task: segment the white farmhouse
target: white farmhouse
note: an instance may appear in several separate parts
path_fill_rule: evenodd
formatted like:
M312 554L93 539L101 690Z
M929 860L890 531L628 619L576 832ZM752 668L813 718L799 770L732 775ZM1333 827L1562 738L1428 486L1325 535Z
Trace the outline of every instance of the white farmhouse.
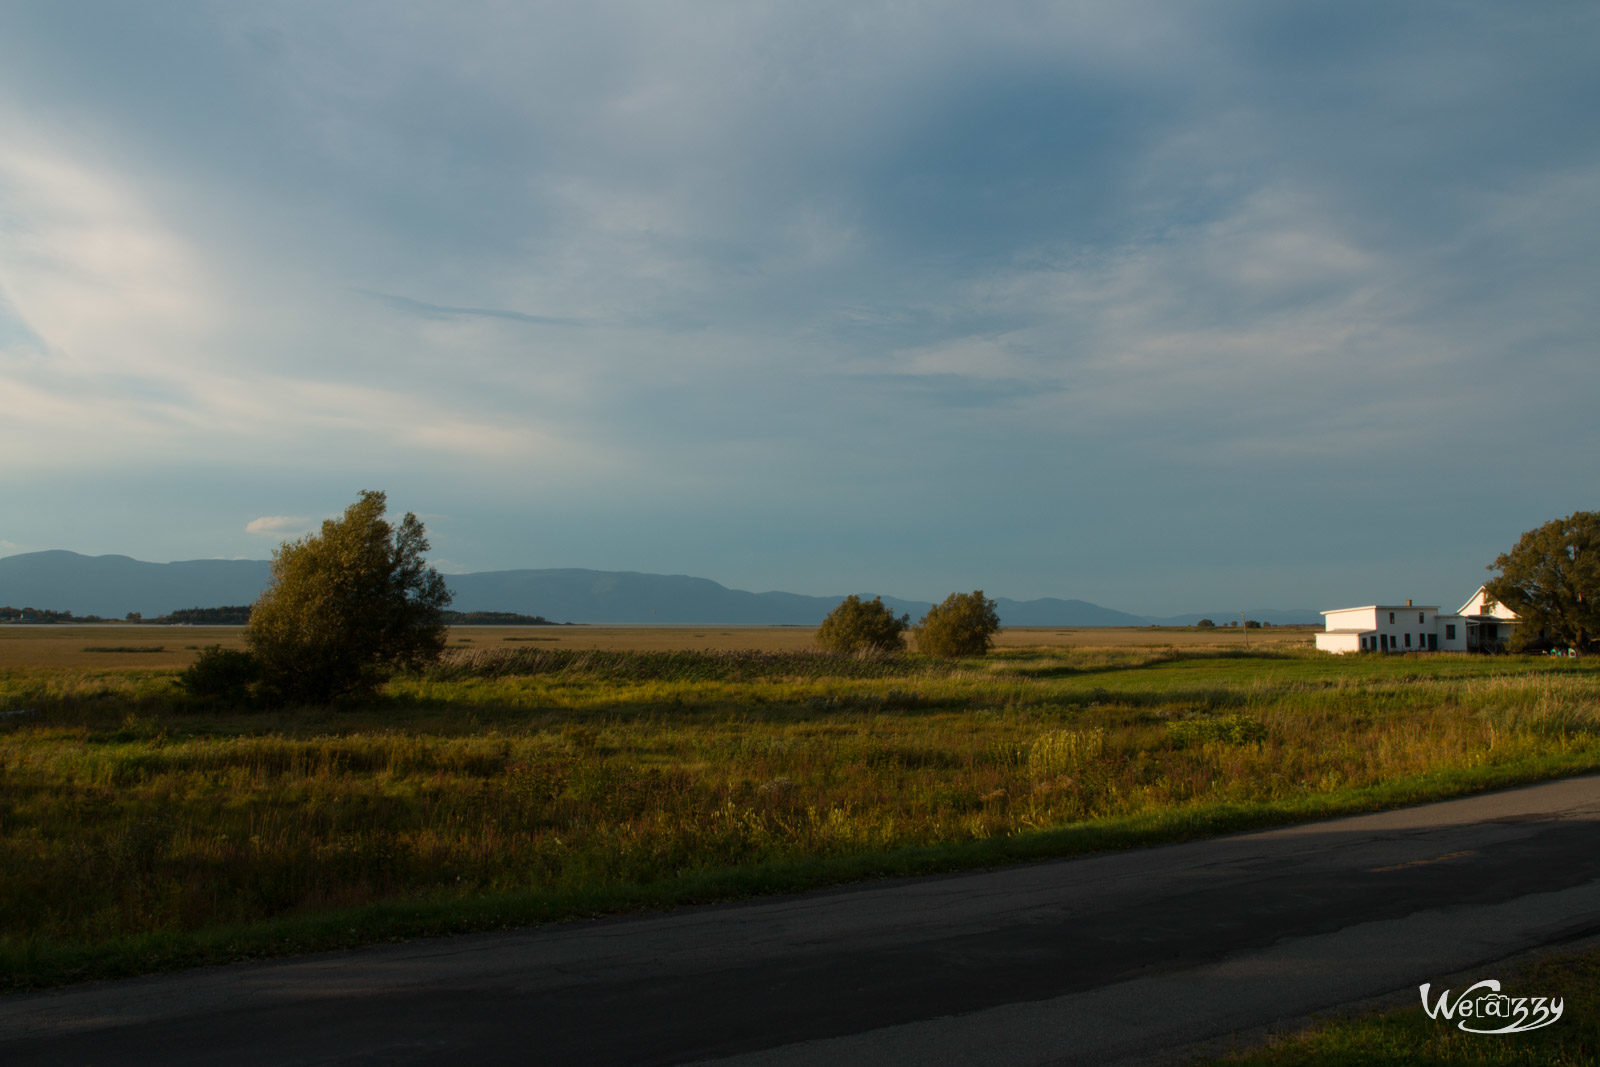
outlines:
M1403 604L1380 604L1324 611L1325 631L1315 636L1316 648L1329 652L1488 651L1502 647L1518 621L1514 611L1488 598L1482 585L1454 614L1440 614L1437 606L1417 606L1408 600Z

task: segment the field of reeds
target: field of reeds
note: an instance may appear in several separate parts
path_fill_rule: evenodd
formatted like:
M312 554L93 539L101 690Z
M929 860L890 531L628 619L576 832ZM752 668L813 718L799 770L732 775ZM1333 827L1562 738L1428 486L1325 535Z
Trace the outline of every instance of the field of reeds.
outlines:
M173 667L146 664L160 653L126 653L120 666L0 666L0 982L9 989L197 962L810 887L855 878L983 865L1206 834L1388 805L1600 768L1600 665L1585 661L1503 657L1326 657L1290 643L1253 648L1147 643L1009 646L983 659L947 663L911 656L866 661L797 648L578 647L476 633L429 673L396 679L376 698L357 705L277 709L217 706L182 694ZM93 638L84 647L144 644Z

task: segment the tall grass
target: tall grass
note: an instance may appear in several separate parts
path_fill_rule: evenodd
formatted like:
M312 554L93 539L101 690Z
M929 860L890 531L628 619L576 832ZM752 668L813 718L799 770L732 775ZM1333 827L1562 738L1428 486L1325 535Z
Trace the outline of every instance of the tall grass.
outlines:
M1408 797L1600 766L1600 673L1586 664L1456 658L1331 660L1303 655L1181 655L1164 650L1013 653L946 666L914 658L863 660L809 653L605 653L518 649L454 654L434 672L393 682L379 699L354 707L225 712L186 700L167 671L8 672L0 681L0 719L0 965L13 984L41 980L46 957L150 934L182 935L397 902L452 907L490 898L596 900L728 870L801 869L922 848L935 866L1028 837L1112 819L1152 826L1219 825L1213 813L1338 810L1402 781Z

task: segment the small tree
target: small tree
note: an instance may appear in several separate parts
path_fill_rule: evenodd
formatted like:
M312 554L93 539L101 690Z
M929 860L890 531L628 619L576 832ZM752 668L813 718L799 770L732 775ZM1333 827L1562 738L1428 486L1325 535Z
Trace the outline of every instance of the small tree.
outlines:
M816 634L817 643L827 649L844 654L877 653L881 654L902 651L905 647L904 633L909 623L909 615L895 616L877 596L870 602L862 601L859 596L852 594L844 599L824 620Z
M441 576L421 558L429 547L421 522L409 512L396 528L384 519L387 498L383 492L364 491L339 520L325 520L320 533L282 544L272 558L271 582L252 609L247 637L265 688L280 698L318 702L342 695L370 692L399 669L414 668L436 660L444 647L446 635L442 612L452 598Z
M980 589L969 594L953 593L942 603L931 608L914 630L919 650L926 654L942 658L985 655L990 648L999 625L995 602L986 598Z
M1516 611L1519 622L1509 643L1514 650L1534 648L1545 642L1573 648L1584 654L1600 650L1600 512L1577 512L1564 519L1556 519L1523 534L1511 552L1499 555L1489 569L1502 572L1484 586L1487 595Z
M1215 622L1209 618L1201 618L1196 625L1198 629L1212 629L1216 628Z

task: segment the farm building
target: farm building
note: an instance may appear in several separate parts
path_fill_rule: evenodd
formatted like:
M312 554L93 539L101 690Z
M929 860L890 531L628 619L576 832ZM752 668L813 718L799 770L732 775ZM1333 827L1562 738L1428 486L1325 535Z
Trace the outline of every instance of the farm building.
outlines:
M1441 614L1437 606L1418 606L1408 600L1403 604L1378 604L1320 612L1325 616L1325 631L1316 635L1316 648L1330 652L1491 651L1502 647L1518 622L1515 612L1487 597L1482 585L1454 614Z

